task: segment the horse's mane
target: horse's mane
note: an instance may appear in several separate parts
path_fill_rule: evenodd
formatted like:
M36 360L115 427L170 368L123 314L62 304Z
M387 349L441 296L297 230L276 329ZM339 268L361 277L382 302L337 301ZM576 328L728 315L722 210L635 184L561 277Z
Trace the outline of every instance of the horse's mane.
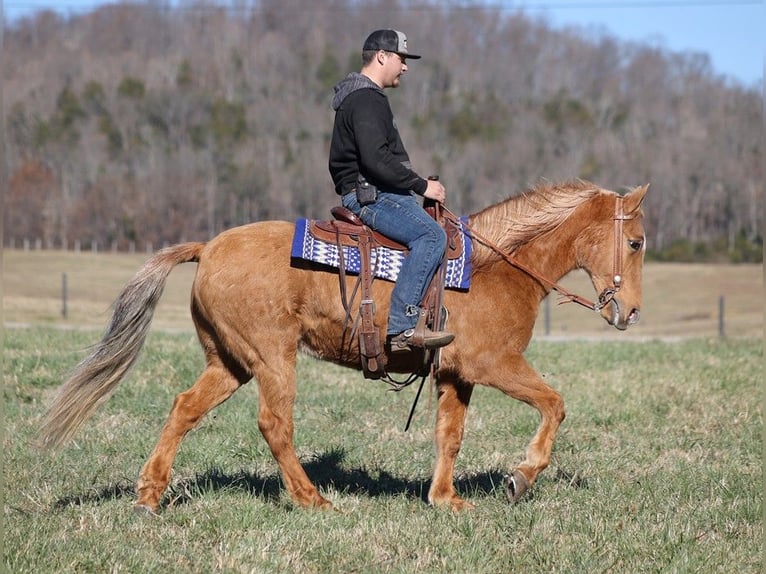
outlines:
M494 243L506 253L511 253L533 238L556 228L580 205L594 196L604 191L588 181L576 180L559 184L544 182L504 201L486 208L470 217L470 225L482 235ZM498 255L491 250L475 244L472 262L475 269L497 259Z

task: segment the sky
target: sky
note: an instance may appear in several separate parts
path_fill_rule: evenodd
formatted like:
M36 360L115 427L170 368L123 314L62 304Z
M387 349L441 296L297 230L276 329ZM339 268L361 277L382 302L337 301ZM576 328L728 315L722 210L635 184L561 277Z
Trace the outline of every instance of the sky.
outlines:
M517 0L489 0L485 2L466 0L462 4L483 4L498 7L507 13L521 9L529 16L543 18L554 28L576 27L608 34L622 40L646 43L675 52L703 53L709 55L713 71L747 87L762 87L766 54L766 0ZM80 13L112 0L2 0L6 19L10 21L42 9L53 9L65 15Z

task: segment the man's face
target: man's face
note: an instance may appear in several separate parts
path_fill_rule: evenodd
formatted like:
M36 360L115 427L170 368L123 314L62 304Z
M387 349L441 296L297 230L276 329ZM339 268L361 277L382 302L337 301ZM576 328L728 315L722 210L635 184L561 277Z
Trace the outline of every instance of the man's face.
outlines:
M391 52L385 52L384 55L385 62L384 64L385 72L386 87L398 87L400 82L401 77L408 69L406 58L395 53Z

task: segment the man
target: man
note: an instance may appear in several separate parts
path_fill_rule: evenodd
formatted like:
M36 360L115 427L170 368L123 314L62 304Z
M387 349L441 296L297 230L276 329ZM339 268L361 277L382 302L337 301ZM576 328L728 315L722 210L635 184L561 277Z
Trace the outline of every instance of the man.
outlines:
M423 178L414 171L397 129L384 89L398 87L402 76L408 69L407 60L422 57L408 52L406 35L395 30L385 29L372 32L363 45L361 73L351 73L335 86L332 107L336 111L329 158L329 168L337 193L342 196L342 204L360 217L366 225L408 246L409 254L404 261L392 293L388 322L387 337L391 352L407 351L414 347L438 348L450 343L455 335L444 331L432 331L417 321L422 311L419 306L431 279L438 268L446 247L446 236L442 228L424 210L415 194L441 202L445 202L446 190L440 182Z

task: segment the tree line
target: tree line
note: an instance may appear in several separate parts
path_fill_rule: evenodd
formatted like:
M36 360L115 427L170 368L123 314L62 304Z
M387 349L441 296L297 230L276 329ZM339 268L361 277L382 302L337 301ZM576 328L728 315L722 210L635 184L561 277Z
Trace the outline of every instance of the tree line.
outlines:
M648 243L655 258L691 260L722 258L735 261L762 261L763 191L762 97L758 90L716 73L705 54L671 52L652 44L621 41L602 31L552 28L545 20L493 6L388 0L259 0L222 6L204 2L115 4L67 18L46 10L5 26L2 71L7 168L3 240L40 240L47 246L71 245L76 241L121 246L205 240L227 228L257 220L326 217L337 201L326 166L333 114L329 104L333 85L350 71L359 71L361 43L372 28L393 27L407 32L411 50L424 56L411 63L399 89L387 92L416 170L425 175L437 172L449 190L448 206L457 213L469 213L518 193L543 180L586 179L613 191L650 182L645 208Z

